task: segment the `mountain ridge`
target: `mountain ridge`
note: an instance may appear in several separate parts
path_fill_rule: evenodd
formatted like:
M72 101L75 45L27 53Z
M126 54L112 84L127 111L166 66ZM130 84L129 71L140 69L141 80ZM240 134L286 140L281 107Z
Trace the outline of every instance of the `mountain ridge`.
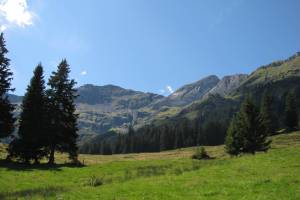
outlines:
M189 84L182 86L173 93L166 97L158 94L137 91L110 84L101 86L90 84L83 85L77 88L79 96L76 102L79 115L79 134L103 134L112 129L122 132L126 132L127 127L132 123L137 128L149 123L176 118L180 118L180 116L186 116L193 117L199 111L207 110L210 101L215 102L218 107L238 104L239 100L242 96L250 91L259 98L262 92L267 88L278 96L282 95L287 88L285 87L293 87L293 81L298 82L300 75L300 54L299 52L283 61L278 61L259 67L250 74L235 74L225 76L221 79L215 75L211 75ZM22 97L15 95L10 95L9 98L15 103L20 103ZM232 102L226 103L229 96L229 99L236 98L235 103ZM214 116L206 114L209 118ZM276 91L272 87L277 88ZM215 97L220 96L220 98Z

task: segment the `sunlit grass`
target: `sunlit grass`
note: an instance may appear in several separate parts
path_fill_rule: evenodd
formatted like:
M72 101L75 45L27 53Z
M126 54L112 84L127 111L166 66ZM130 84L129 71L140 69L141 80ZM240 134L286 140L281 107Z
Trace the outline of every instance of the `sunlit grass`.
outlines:
M209 155L216 159L206 160L192 160L191 156L196 148L188 148L158 153L148 153L106 156L96 155L80 155L79 159L85 162L86 166L81 168L64 165L67 160L65 155L57 155L58 166L49 169L46 165L26 167L1 163L0 172L0 199L131 199L254 199L300 199L300 132L289 134L284 134L272 137L273 143L270 152L231 158L225 154L223 146L205 147Z

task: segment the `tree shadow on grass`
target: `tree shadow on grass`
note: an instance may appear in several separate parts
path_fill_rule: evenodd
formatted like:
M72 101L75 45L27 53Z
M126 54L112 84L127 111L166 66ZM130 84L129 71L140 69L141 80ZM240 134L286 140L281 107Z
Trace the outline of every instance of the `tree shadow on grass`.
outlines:
M51 186L43 188L26 189L18 191L12 192L0 192L0 199L3 200L13 199L17 199L21 198L30 199L34 197L42 197L42 199L46 198L47 197L51 197L58 196L59 194L67 191L65 188L61 187L56 187Z
M4 160L0 160L0 168L5 168L9 170L22 171L42 170L50 170L61 171L61 168L65 167L74 168L80 168L85 166L83 165L77 165L70 163L58 164L50 165L46 163L36 164L27 164L16 162Z

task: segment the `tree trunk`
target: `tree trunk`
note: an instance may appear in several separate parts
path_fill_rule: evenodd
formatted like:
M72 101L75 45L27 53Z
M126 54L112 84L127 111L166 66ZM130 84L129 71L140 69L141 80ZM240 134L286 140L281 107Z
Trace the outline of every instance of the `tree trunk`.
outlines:
M39 162L38 158L36 158L35 157L34 162L35 165L39 164Z
M54 163L54 158L55 160L54 156L55 150L55 146L51 146L49 159L48 164L53 165Z

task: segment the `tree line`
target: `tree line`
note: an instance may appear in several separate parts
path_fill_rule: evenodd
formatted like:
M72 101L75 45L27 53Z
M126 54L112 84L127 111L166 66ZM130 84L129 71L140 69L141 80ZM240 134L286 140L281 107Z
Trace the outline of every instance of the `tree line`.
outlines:
M218 122L209 122L202 127L197 125L198 124L198 120L193 121L185 120L183 122L170 125L166 125L158 127L151 125L147 125L135 131L132 126L129 126L127 134L120 134L113 131L108 132L106 137L102 137L95 139L91 142L87 142L80 146L80 153L97 154L113 154L128 153L151 152L156 152L199 145L204 143L207 144L216 145L224 143L224 139L226 132L224 128L217 129L225 125ZM211 134L204 134L206 133L213 133Z
M0 138L11 136L11 141L8 147L8 154L7 159L15 159L27 163L33 162L38 163L42 158L47 158L49 164L54 164L55 160L55 151L69 153L69 157L73 162L77 162L78 151L77 142L77 114L75 114L75 105L74 101L77 96L74 88L76 83L74 80L69 78L70 71L70 67L66 60L62 60L58 66L56 71L52 73L47 83L48 87L45 86L44 73L42 65L38 64L34 71L21 105L22 110L18 122L18 127L15 127L17 121L13 113L15 106L9 102L9 92L15 91L11 86L13 74L10 69L10 60L5 56L8 52L4 39L3 32L0 36L0 127Z
M236 155L243 153L254 153L257 151L267 151L270 145L269 136L276 133L279 128L279 120L275 112L273 98L269 93L265 92L259 106L256 105L251 97L247 96L241 104L240 109L231 120L215 121L207 120L203 122L199 117L191 121L187 119L180 120L174 123L157 126L153 125L147 125L134 131L133 126L129 126L127 134L119 134L112 131L105 135L87 142L80 146L80 152L90 154L104 154L108 155L113 154L128 153L151 152L155 152L193 146L226 144L226 149L229 154ZM297 111L296 98L293 92L289 92L286 96L284 103L285 107L284 114L285 118L284 123L287 131L297 130L298 126L298 115Z

